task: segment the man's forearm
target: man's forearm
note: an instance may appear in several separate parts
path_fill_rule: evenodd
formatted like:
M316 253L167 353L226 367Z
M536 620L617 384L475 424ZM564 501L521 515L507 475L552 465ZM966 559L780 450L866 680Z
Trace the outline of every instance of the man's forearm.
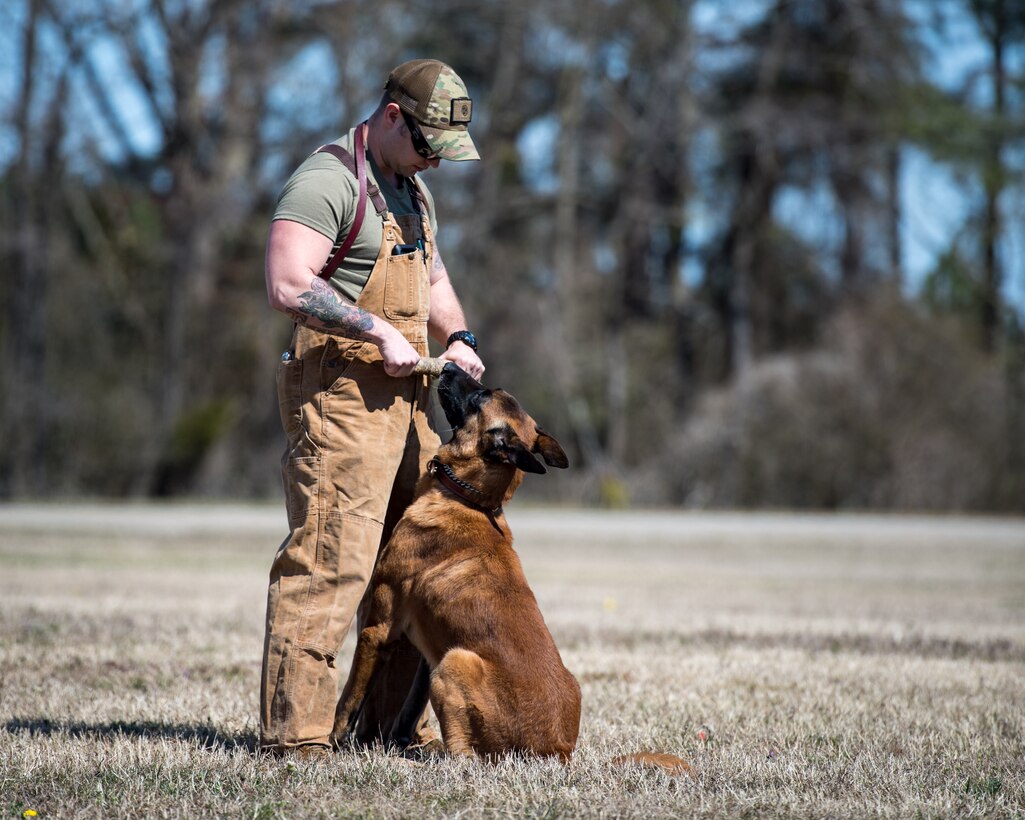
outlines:
M466 329L466 324L461 305L449 279L446 267L436 246L435 247L430 275L431 310L428 325L428 331L432 338L445 343L450 334L458 330Z
M355 340L368 341L376 345L381 356L385 372L390 376L399 377L410 375L420 358L420 354L398 330L386 321L361 308L337 293L318 277L314 276L307 291L276 303L278 309L282 310L304 326L333 335Z
M314 277L311 282L310 289L297 297L298 307L287 308L287 313L300 323L310 328L351 339L377 341L378 334L374 334L376 317L343 297L318 277Z
M446 275L433 280L431 286L431 312L428 328L431 335L436 339L447 345L447 338L455 331L466 329L465 317L458 299ZM476 379L480 379L484 371L484 366L475 350L460 340L447 347L443 356L456 364Z
M428 323L428 329L431 336L444 344L450 334L458 330L466 329L466 322L461 305L447 277L434 282L431 287L431 311Z

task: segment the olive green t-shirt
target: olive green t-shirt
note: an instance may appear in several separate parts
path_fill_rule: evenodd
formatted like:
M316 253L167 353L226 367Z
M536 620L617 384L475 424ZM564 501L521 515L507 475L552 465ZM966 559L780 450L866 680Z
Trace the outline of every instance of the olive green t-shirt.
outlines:
M311 154L295 171L285 185L279 197L273 218L298 222L330 238L334 244L329 258L348 235L354 220L359 189L358 181L334 155L325 152ZM368 197L363 224L345 259L332 276L332 284L347 297L355 301L369 278L379 253L383 235L383 223ZM417 213L404 183L399 191L386 182L374 163L371 152L367 149L367 174L380 188L389 210L396 216ZM438 233L433 197L421 178L418 182L427 202L432 233ZM352 153L354 149L354 129L334 143Z

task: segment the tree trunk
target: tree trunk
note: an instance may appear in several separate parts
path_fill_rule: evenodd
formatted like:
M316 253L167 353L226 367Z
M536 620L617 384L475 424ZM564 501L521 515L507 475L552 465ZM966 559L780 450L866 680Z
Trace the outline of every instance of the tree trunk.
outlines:
M578 204L581 198L581 131L584 105L583 92L584 73L580 65L567 65L562 72L559 107L559 134L557 152L557 166L559 185L556 202L554 248L555 298L544 304L547 347L551 357L556 386L561 396L576 441L589 468L600 472L607 469L607 454L599 438L585 394L581 388L578 365L574 358L581 301L583 289L580 280L581 268L578 256Z
M900 201L900 181L901 157L899 145L893 144L886 148L887 208L887 223L889 269L888 273L894 284L899 288L903 284L901 228L902 211Z
M8 207L11 229L9 268L13 275L7 310L7 338L4 367L6 379L4 395L6 425L3 433L7 486L0 485L0 493L16 496L44 493L46 486L46 399L41 382L46 372L46 325L45 314L48 241L45 232L45 209L39 200L46 185L38 178L33 149L38 141L31 110L38 104L37 91L36 39L43 4L38 0L31 0L25 25L22 54L21 81L14 120L20 150L12 165Z
M992 61L993 109L994 130L991 136L984 174L985 200L982 237L983 273L981 308L982 341L984 349L991 352L997 349L1000 327L1002 274L997 248L1000 236L1001 224L999 207L1003 184L1004 169L1002 163L1003 139L1002 132L1006 110L1005 99L1006 69L1004 55L1004 39L1006 31L1006 12L1004 0L995 0L993 11L993 27L989 37Z

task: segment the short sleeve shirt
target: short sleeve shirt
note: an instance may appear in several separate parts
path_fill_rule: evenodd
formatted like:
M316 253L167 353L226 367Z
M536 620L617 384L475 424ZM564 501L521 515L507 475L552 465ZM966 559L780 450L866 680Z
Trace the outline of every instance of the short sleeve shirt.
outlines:
M295 171L285 185L279 197L273 218L298 222L330 238L334 245L325 263L349 234L354 220L359 189L358 180L331 153L312 153ZM332 276L331 283L347 297L355 302L369 278L377 259L383 239L383 223L368 197L363 225L345 259ZM374 162L371 152L367 149L367 174L381 190L389 210L396 216L417 213L405 183L398 190L386 182ZM433 197L422 180L417 180L427 202L431 231L437 234L437 225ZM354 129L334 143L352 153L354 149Z

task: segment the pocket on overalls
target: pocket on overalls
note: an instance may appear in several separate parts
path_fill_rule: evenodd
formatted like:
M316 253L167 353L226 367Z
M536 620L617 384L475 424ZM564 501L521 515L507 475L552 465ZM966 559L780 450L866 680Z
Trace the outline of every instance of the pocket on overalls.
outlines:
M386 319L418 319L425 320L429 314L429 281L422 251L417 250L411 253L387 257L385 273L384 304L383 309Z
M310 426L314 421L307 406L303 390L303 383L305 368L303 358L292 358L279 364L276 375L280 419L286 436L285 459L319 456L320 448L311 434Z
M337 339L332 341L325 349L321 362L321 383L322 389L330 393L335 392L343 385L354 365L367 347L373 347L372 343L358 340Z
M302 527L307 518L311 506L316 504L319 485L321 457L311 457L285 458L283 464L283 481L285 493L286 510L289 528L294 530Z

